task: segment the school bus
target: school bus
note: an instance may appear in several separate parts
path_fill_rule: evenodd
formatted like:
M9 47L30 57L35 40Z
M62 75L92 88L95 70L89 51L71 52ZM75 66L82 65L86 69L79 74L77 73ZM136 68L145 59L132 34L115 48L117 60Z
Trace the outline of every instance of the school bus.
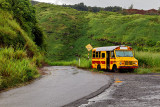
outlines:
M92 51L92 68L99 69L97 70L103 69L107 69L115 71L113 72L118 72L119 69L129 69L134 70L132 69L138 68L138 60L134 57L134 53L132 47L128 46L126 46L120 45L122 46L112 46L102 47L94 48Z

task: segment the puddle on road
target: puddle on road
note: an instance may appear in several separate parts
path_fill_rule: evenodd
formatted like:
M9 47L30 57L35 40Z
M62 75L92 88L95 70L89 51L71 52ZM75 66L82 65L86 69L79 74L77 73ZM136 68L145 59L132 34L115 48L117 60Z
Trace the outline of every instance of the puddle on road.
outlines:
M116 78L115 81L115 83L122 83L124 81L120 81L119 78Z

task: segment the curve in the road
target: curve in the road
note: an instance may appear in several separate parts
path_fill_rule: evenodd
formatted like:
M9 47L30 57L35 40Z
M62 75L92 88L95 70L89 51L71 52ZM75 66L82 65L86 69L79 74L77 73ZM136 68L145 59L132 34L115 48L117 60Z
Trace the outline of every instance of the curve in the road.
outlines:
M67 106L69 103L70 107L73 104L75 105L75 103L78 104L78 102L84 101L95 96L105 90L110 84L112 82L110 77L102 74L99 74L79 69L75 67L63 66L54 66L52 67L46 67L44 68L47 72L50 71L50 75L47 75L29 85L11 90L0 94L0 107L54 107ZM77 102L72 103L70 103L74 101L76 101ZM77 100L80 99L82 99L81 100Z

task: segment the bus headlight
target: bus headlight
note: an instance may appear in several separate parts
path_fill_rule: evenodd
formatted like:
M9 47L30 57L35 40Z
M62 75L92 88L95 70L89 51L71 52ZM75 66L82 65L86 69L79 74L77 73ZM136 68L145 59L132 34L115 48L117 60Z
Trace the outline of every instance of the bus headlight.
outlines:
M139 63L136 62L133 64L137 65Z
M120 62L120 65L122 65L122 62Z

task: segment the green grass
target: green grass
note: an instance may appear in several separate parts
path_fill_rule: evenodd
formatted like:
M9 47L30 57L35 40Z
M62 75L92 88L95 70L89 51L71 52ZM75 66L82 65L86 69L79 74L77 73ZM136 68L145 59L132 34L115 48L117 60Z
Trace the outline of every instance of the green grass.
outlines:
M86 68L86 69L90 69L91 68L91 59L89 60L84 58L80 58L80 61L79 61L79 59L76 60L72 60L72 61L54 61L54 62L51 62L48 60L46 62L48 62L49 65L51 65L51 66L76 66L80 68ZM80 63L79 63L80 62Z
M0 90L1 90L5 88L16 86L18 84L23 83L38 77L39 75L37 68L36 63L31 60L33 59L29 59L27 56L27 55L26 51L22 50L15 50L12 48L5 48L1 50L0 51Z
M75 66L77 62L75 61L56 61L54 62L48 62L49 65L54 66Z
M135 56L138 60L139 62L139 67L136 71L136 72L141 74L146 73L157 73L155 72L159 73L160 71L160 53L158 52L152 53L154 52L137 52L136 51Z
M79 57L85 57L86 59L86 56L88 53L87 49L84 47L90 43L94 47L100 46L103 45L109 45L109 43L100 41L94 40L87 34L88 25L88 21L90 21L84 16L88 15L88 13L75 10L75 9L58 6L49 4L45 4L41 3L36 5L35 5L37 12L37 16L39 20L40 24L44 29L45 32L47 36L46 40L48 44L47 47L47 53L46 58L52 62L64 60L66 61L69 60L73 60Z
M135 73L140 74L145 74L152 73L152 69L140 67L138 69L134 70Z
M141 74L145 74L156 73L160 73L160 67L153 67L155 68L151 67L150 68L144 67L140 67L134 71L136 72L134 73Z
M152 53L154 52L137 52L136 51L135 56L138 60L139 61L139 65L143 67L154 67L152 68L156 67L160 67L160 53L158 52Z
M83 68L90 69L91 67L91 63L92 65L91 59L89 60L84 58L80 58L80 65L78 60L77 62L77 66L81 68Z
M156 45L154 44L160 39L160 37L158 36L160 33L158 29L160 28L160 16L142 15L122 15L117 13L117 14L111 12L108 14L109 12L100 12L96 14L92 13L89 13L88 17L87 15L86 17L90 19L89 21L89 25L90 29L88 30L88 34L91 35L93 35L93 39L101 40L102 39L107 40L111 42L116 42L124 44L130 44L134 45L136 44L137 46L142 44L148 46L148 41L151 41L156 42L152 44ZM140 40L144 40L143 42ZM92 15L94 14L94 16Z

